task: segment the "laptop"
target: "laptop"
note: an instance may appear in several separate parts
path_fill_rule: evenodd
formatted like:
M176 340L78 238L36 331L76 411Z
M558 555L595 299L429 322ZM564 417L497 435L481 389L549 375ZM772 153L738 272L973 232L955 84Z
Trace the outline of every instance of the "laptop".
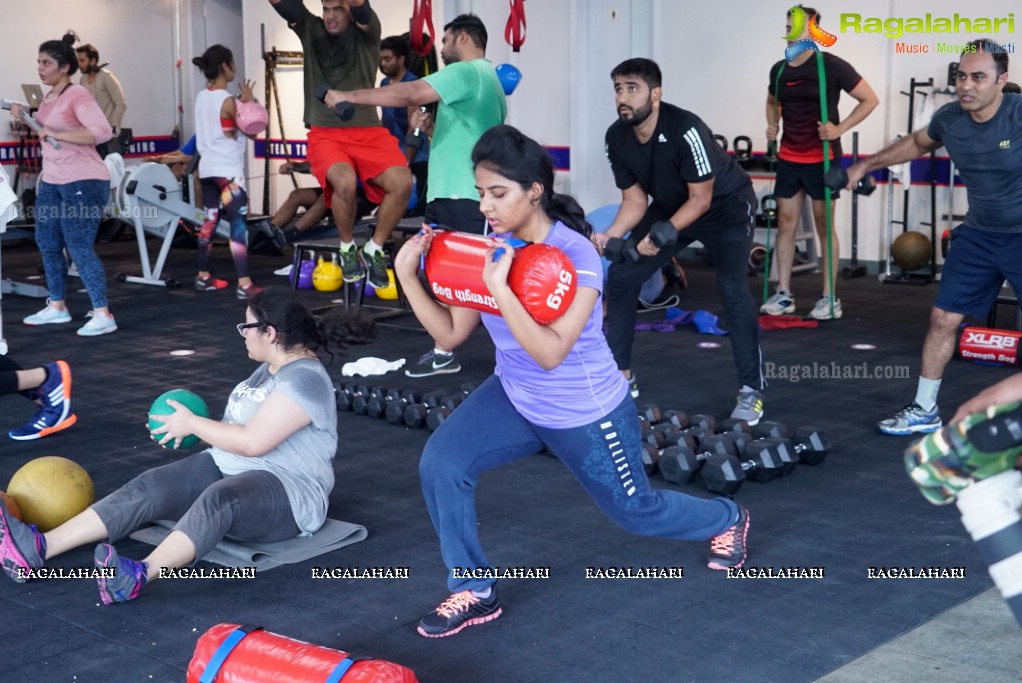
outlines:
M28 104L31 109L38 109L42 104L44 95L41 86L37 84L22 84L21 88Z

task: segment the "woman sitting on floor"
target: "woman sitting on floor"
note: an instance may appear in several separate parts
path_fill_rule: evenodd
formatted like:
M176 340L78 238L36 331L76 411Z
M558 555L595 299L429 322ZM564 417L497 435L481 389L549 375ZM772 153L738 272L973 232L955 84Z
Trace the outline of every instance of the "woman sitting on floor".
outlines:
M185 566L208 554L226 535L247 542L272 542L315 533L325 522L329 495L334 485L332 462L337 447L336 406L331 381L316 352L367 341L373 334L372 322L346 317L341 309L317 322L295 293L284 287L270 287L256 295L248 305L245 322L237 326L250 358L261 365L231 392L222 421L199 417L176 401L167 401L176 411L169 415L151 416L164 424L152 430L153 439L165 446L194 434L211 447L167 465L147 471L69 521L44 534L14 518L0 499L0 564L7 575L20 584L45 561L84 544L110 539L95 548L95 567L113 569L113 576L98 577L100 597L107 604L134 599L147 582L162 575L160 570ZM178 520L169 535L142 561L119 557L111 543L158 519Z

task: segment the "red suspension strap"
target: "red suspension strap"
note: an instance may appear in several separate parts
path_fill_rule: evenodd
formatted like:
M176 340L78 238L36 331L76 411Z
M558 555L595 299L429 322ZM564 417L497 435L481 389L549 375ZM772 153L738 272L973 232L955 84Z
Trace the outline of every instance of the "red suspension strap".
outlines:
M510 4L510 15L505 28L505 40L512 48L515 53L519 52L526 39L526 20L524 0L509 0Z
M425 58L433 48L435 33L432 17L431 0L414 0L413 13L410 23L410 43L412 48L421 56ZM427 33L428 39L424 39L424 29Z

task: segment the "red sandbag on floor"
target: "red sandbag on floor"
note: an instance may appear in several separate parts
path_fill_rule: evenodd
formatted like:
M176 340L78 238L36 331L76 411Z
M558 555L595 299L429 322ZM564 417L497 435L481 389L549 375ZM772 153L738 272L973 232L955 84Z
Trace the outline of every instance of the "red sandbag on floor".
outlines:
M263 630L259 627L219 624L210 628L200 637L187 670L187 683L362 683L419 683L413 671L397 664L381 660L367 659L353 660L347 652L307 643Z

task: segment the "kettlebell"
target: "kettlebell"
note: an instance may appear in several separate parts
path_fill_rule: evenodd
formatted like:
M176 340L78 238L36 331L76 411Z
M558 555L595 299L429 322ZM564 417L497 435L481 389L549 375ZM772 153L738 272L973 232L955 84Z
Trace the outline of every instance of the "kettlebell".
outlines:
M713 139L724 151L728 151L728 141L726 137L719 134L713 135Z
M772 194L767 194L762 197L760 204L762 213L766 220L771 223L776 223L778 212L778 204L776 196Z
M342 272L337 262L337 254L331 254L331 260L327 261L321 256L312 274L312 283L314 288L318 291L337 291L342 285Z
M733 142L734 159L741 165L744 165L751 161L752 155L752 141L750 137L746 136L737 136Z
M313 273L315 268L315 264L313 260L313 255L310 251L307 258L302 260L299 265L297 277L297 289L305 290L312 289L313 285Z

